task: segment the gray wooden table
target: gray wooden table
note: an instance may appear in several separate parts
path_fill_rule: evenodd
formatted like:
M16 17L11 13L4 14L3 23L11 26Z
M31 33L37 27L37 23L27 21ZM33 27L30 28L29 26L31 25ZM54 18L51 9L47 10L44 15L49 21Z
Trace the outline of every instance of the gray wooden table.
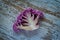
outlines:
M60 0L0 0L0 40L60 40ZM20 13L23 9L24 8L28 8L26 7L30 7L36 9L37 9L44 12L45 19L43 20L40 26L40 29L38 29L36 34L32 33L32 34L27 33L23 34L18 34L14 32L12 26L13 28L13 23L15 22L16 18L19 14L19 11Z

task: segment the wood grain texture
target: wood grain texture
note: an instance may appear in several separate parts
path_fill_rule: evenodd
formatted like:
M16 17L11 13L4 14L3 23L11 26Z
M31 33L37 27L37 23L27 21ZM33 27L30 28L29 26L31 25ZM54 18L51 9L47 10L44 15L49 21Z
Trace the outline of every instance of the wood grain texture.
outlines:
M60 40L60 0L0 0L0 40ZM13 28L13 23L15 22L16 18L19 14L19 12L20 12L25 8L26 8L29 7L40 10L40 11L44 12L44 13L45 18L44 19L40 25L40 28L36 31L29 33L29 32L18 34L14 32L12 26Z

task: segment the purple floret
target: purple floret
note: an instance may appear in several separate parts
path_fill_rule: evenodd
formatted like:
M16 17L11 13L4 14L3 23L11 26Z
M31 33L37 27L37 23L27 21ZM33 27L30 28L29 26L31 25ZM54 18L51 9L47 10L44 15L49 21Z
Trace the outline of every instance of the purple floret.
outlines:
M20 32L18 31L22 30L16 27L20 25L24 23L21 22L23 22L22 18L23 19L22 17L24 16L28 17L26 16L29 12L30 13L35 15L35 19L37 15L38 16L39 14L39 19L45 18L44 17L43 12L35 9L29 8L26 9L19 14L21 15L18 16L16 21L13 25L13 30L16 32ZM31 14L31 16L32 16L32 15Z

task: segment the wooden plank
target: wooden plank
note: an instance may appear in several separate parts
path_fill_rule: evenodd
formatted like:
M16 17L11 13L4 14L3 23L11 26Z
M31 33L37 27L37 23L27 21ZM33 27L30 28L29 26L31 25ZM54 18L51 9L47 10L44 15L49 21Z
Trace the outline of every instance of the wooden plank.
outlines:
M57 15L57 13L55 14L55 12L52 12L52 11L42 8L40 9L40 7L35 5L28 1L20 1L18 0L18 1L16 0L13 2L13 0L10 1L10 0L7 1L5 0L0 1L2 2L1 5L3 4L4 6L1 6L1 8L2 10L0 11L0 37L3 38L4 40L37 40L38 39L38 40L59 40L60 39L60 35L59 34L60 34L60 25L59 24L60 23L60 17ZM23 33L22 34L18 34L13 31L12 27L14 22L16 20L16 18L19 15L18 12L23 10L25 6L27 8L27 7L31 7L40 10L44 12L45 17L41 24L40 24L40 27L38 31L36 31L36 33L34 33L32 32L32 33L29 33L27 32L23 34ZM22 5L17 5L21 3ZM54 16L54 14L58 16ZM52 12L51 15L50 12ZM5 6L7 6L6 8ZM60 13L58 13L59 15ZM17 4L17 3L19 3ZM22 5L24 5L22 6ZM9 9L7 10L7 9ZM45 2L45 1L44 2ZM37 3L36 3L37 4ZM47 11L46 10L47 10ZM9 12L10 11L10 12Z

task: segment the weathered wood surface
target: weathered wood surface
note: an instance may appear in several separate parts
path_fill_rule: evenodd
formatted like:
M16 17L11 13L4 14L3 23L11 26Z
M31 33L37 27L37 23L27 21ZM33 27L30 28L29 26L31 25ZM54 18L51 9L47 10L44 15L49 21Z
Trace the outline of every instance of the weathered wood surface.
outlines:
M0 0L0 40L4 40L2 39L7 40L60 40L60 0ZM23 9L24 8L28 8L26 7L30 7L43 11L44 13L45 18L42 22L40 26L40 28L41 29L37 30L37 34L33 35L35 34L33 32L32 35L27 33L23 35L24 34L18 34L14 32L12 28L13 24L16 19L16 18L19 14L19 11L20 13ZM27 35L28 35L28 36L27 37Z

